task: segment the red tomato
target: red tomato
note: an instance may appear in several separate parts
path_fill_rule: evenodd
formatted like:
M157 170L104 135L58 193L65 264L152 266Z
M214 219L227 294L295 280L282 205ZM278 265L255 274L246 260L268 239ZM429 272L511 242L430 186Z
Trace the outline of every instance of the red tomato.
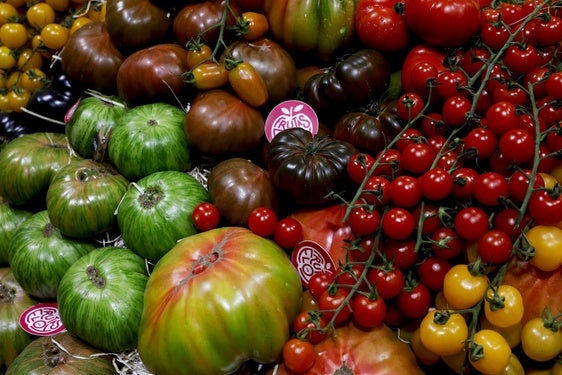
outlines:
M474 184L473 196L475 197L477 201L487 206L496 206L500 204L502 200L509 196L509 185L507 179L499 173L493 172L484 172L477 177Z
M419 94L411 92L406 92L400 96L397 101L396 107L396 111L398 115L402 120L406 121L410 121L420 114L424 109L425 105L424 100Z
M291 217L287 217L282 219L277 223L274 234L274 240L277 244L283 248L288 249L294 248L297 244L303 240L303 229L301 223L295 219Z
M268 237L273 235L275 231L278 221L276 213L272 209L265 207L258 207L251 212L248 218L248 226L251 231L258 235L264 237Z
M406 171L416 174L421 174L428 171L436 157L436 153L431 146L426 143L412 143L407 145L403 151L401 157L402 168Z
M352 181L359 185L362 182L366 175L373 166L375 162L375 158L371 155L366 153L359 153L352 155L346 166L347 172Z
M371 176L366 182L363 188L363 191L358 199L362 199L368 204L373 204L377 207L382 207L387 204L390 200L391 182L386 178L382 176Z
M506 232L496 229L492 229L483 234L483 235L478 241L478 252L482 260L487 263L494 264L500 264L506 262L510 257L512 249L512 242L510 237Z
M395 298L401 292L404 287L404 278L402 273L399 268L387 267L381 266L383 267L372 268L368 271L367 278L370 284L375 287L380 298L387 299Z
M376 209L369 206L362 205L360 206L354 207L351 211L348 219L348 223L352 231L356 237L361 237L369 235L374 233L378 230L380 222L380 214Z
M439 291L443 289L443 284L445 275L449 270L452 266L450 262L443 258L433 256L433 257L430 256L423 261L418 267L418 272L420 279L421 283L426 286L429 290L434 291Z
M549 75L545 83L545 87L547 95L548 95L554 99L558 99L558 100L562 99L562 71L558 71Z
M192 214L192 220L195 227L200 231L205 231L216 228L218 226L220 219L220 213L217 207L213 204L209 202L203 202L194 207Z
M356 5L355 16L355 26L358 38L366 46L373 49L385 52L397 52L403 50L408 46L410 39L410 34L403 14L399 6L391 6L380 5L380 0L359 0Z
M313 345L311 342L302 340L297 338L291 338L284 345L282 353L284 364L289 370L294 371L298 373L302 373L309 370L313 366L316 359L316 353Z
M474 168L463 167L456 170L452 173L454 184L452 194L455 198L464 200L472 198L472 195L474 187L474 183L479 174Z
M513 44L507 48L503 55L502 60L506 67L515 73L526 74L539 65L539 56L536 49L530 44L526 44L522 46L518 44Z
M386 304L383 298L372 298L363 294L357 293L352 297L351 303L353 314L353 318L360 326L370 328L376 327L382 323L386 314Z
M444 169L437 167L438 168L433 168L423 174L420 178L420 183L422 195L429 200L436 201L444 199L452 193L454 181L450 173Z
M458 128L466 123L466 115L470 112L472 104L470 100L466 97L461 95L456 95L450 97L446 99L442 106L442 112L443 120L449 127L454 128Z
M421 185L417 177L406 175L402 175L395 178L390 184L390 191L389 196L392 204L398 207L408 208L416 205L420 202L422 195Z
M562 194L559 192L543 189L534 191L531 195L528 208L529 210L529 214L536 224L543 225L553 225L562 221Z
M479 207L469 206L458 211L454 219L454 224L457 234L462 238L468 241L473 241L477 240L488 230L489 222L488 223L489 218L486 212Z
M386 259L392 263L397 268L401 270L406 270L414 266L418 259L418 253L416 250L416 244L415 240L402 240L388 239L384 244L384 252Z
M382 229L385 235L392 239L401 240L408 238L414 232L416 225L413 215L406 209L398 207L392 207L382 215Z
M462 251L464 247L464 242L458 235L454 229L447 227L442 227L433 233L431 240L432 240L431 247L435 256L445 259L450 259L454 258L459 255Z
M522 203L530 187L531 171L527 169L518 169L510 176L508 184L509 190L509 196L514 202L518 203ZM534 177L533 188L540 188L545 186L544 180L541 175L537 173Z
M517 128L519 124L519 118L517 114L516 107L513 103L506 101L501 101L493 104L488 110L485 117L487 126L491 131L497 134L502 134L509 130Z
M329 285L333 282L335 278L335 274L323 272L318 272L312 275L308 283L308 289L315 300L319 300L320 296L328 289Z
M488 128L478 127L471 130L463 139L464 146L465 150L474 150L475 156L478 160L484 160L489 158L496 150L498 141L496 136L492 130Z
M351 315L351 309L347 301L349 290L339 287L334 291L329 288L321 295L318 301L318 307L326 317L329 320L333 319L334 323L344 323Z
M406 287L396 298L397 307L405 317L412 319L419 319L425 316L431 305L431 294L428 288L423 283L419 283L412 287Z
M480 27L480 6L478 1L472 0L406 0L404 5L406 22L413 33L429 43L441 47L458 47L465 43L477 33Z
M301 311L297 316L293 322L293 328L298 337L300 337L314 344L318 343L326 337L327 332L322 329L327 326L328 322L327 319L322 315L315 311Z

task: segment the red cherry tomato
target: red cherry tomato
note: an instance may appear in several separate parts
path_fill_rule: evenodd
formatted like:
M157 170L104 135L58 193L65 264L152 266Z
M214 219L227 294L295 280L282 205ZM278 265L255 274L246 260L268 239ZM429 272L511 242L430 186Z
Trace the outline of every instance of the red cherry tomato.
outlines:
M220 213L217 207L213 204L209 202L202 202L195 206L192 212L192 219L193 223L197 230L201 231L205 231L216 228L220 221Z
M364 327L371 328L378 326L383 322L386 314L386 304L383 298L370 298L369 296L358 293L353 296L351 303L353 314L353 319L360 325Z
M274 241L280 246L285 249L290 249L294 248L297 244L303 240L303 231L302 224L297 220L291 217L287 217L278 221L275 229L274 236Z
M248 218L248 226L251 231L260 236L264 237L268 237L272 236L275 232L277 225L278 221L276 213L272 209L265 207L258 207L251 212Z

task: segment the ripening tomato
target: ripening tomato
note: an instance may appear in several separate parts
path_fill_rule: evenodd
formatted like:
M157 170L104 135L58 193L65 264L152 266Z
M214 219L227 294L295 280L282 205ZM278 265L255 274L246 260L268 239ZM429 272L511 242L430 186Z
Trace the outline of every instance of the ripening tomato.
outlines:
M229 81L229 74L223 64L212 62L207 62L205 63L199 64L192 68L187 75L188 77L187 81L195 86L198 90L205 90L216 89L225 86Z
M258 107L266 103L269 95L265 82L254 66L247 62L239 62L232 68L228 70L228 80L232 88L241 99L248 104L254 107Z
M257 39L264 36L269 29L269 23L267 18L264 14L251 11L246 12L242 13L241 17L241 21L244 25L243 27L242 38L249 41Z

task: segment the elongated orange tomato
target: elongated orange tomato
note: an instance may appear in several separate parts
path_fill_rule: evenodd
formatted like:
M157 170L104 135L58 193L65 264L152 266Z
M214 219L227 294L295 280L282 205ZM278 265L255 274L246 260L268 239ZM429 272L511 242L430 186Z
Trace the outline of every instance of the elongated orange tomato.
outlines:
M232 69L228 70L228 80L232 88L241 99L248 104L254 107L258 107L266 103L268 99L268 94L267 87L263 79L253 65L243 61L236 64Z
M246 40L254 40L264 36L269 29L269 23L266 16L264 14L248 11L250 12L245 12L241 15L242 21L245 25L245 31L248 31L242 35L242 38Z
M195 66L188 75L188 82L193 83L198 90L207 90L219 88L226 85L229 81L229 73L226 69L223 64L212 62L204 63Z
M201 44L196 46L190 47L188 49L186 62L189 69L193 69L196 66L206 62L211 62L211 59L213 51L207 44Z

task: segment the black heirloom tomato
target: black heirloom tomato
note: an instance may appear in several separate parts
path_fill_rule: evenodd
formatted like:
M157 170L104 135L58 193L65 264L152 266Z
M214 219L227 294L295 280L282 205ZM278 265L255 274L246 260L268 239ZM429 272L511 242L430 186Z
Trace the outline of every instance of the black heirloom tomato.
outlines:
M338 140L328 135L315 137L309 132L301 128L291 128L278 133L271 142L269 149L268 166L274 184L278 189L287 193L293 197L297 204L311 205L327 203L333 199L327 195L331 192L342 193L346 188L347 179L346 169L347 161L358 151L353 145L347 142Z

